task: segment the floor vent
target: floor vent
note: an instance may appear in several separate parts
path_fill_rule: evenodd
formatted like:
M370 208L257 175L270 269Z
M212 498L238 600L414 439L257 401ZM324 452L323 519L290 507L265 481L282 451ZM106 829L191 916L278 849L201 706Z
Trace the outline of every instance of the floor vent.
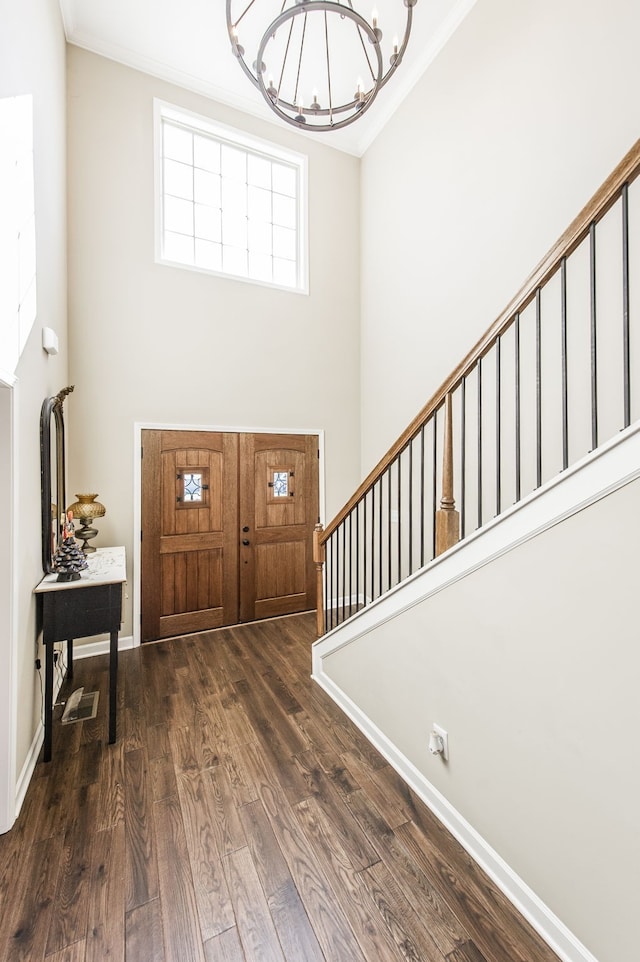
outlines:
M67 701L63 715L61 720L63 724L68 724L96 717L99 696L99 692L94 692L84 693L84 688L79 688L72 693Z

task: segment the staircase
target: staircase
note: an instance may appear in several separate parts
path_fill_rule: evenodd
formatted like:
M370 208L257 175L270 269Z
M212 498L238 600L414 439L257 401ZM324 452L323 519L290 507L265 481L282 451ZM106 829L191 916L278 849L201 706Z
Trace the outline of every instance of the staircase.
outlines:
M314 534L319 604L312 677L351 718L564 962L636 962L622 936L640 884L638 732L640 728L637 547L640 539L640 140L544 259L497 320L440 388L328 527ZM449 760L428 750L434 724L448 732Z
M318 635L331 631L421 570L443 553L589 455L640 416L640 403L633 390L640 374L640 357L631 349L640 339L640 298L629 277L640 277L640 144L639 140L530 276L516 296L437 391L325 530L316 530L315 558L318 577Z

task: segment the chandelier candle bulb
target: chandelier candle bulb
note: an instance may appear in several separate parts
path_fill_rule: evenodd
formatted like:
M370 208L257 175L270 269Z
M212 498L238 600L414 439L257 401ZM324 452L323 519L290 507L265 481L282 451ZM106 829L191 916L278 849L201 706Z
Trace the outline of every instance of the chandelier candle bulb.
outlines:
M378 12L375 7L372 13L372 28L375 42L379 43L382 38L382 32L378 25Z
M245 52L244 47L238 43L238 36L235 27L232 27L230 33L232 45L232 50L236 57L242 58Z

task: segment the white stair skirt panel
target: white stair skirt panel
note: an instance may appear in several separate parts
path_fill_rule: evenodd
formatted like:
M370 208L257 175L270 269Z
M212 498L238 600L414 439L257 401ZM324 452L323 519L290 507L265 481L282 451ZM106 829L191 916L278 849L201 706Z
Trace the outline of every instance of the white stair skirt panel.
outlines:
M563 962L599 962L590 951L584 946L468 822L386 737L368 717L327 677L314 671L313 678L342 709L376 748L486 873L547 943Z
M592 954L435 787L428 780L369 717L325 672L324 659L357 640L508 552L640 477L640 423L632 426L435 560L410 578L317 641L313 647L312 677L345 712L493 880L564 962L598 962Z

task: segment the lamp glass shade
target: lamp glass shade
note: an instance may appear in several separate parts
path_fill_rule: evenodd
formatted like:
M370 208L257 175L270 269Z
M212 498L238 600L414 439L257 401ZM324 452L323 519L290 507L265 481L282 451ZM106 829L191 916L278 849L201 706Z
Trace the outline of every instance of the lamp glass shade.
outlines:
M94 499L98 498L98 493L84 494L75 493L77 501L69 506L68 510L73 511L73 517L81 521L89 522L97 518L103 517L106 512L105 506Z

